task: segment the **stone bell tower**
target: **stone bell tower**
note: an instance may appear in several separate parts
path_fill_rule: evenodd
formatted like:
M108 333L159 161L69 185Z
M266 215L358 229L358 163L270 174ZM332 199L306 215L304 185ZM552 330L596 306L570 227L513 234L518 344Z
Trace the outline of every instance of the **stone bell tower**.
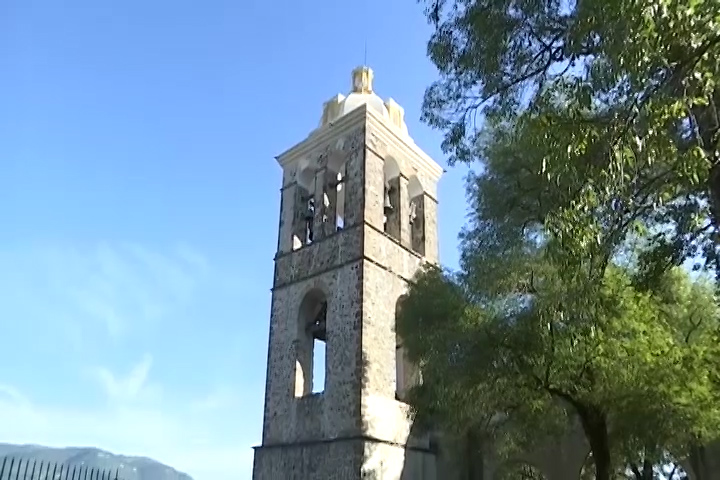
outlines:
M437 184L443 169L419 148L408 135L403 109L391 99L384 101L373 92L373 71L365 66L352 71L352 90L347 96L337 95L324 104L320 126L304 140L276 158L283 170L279 232L272 299L262 444L255 449L253 480L311 480L398 479L436 480L435 458L426 439L412 434L408 405L402 401L405 388L421 379L418 371L405 360L401 340L395 334L395 314L408 283L423 262L438 262L437 217ZM324 383L313 377L314 361L324 352Z

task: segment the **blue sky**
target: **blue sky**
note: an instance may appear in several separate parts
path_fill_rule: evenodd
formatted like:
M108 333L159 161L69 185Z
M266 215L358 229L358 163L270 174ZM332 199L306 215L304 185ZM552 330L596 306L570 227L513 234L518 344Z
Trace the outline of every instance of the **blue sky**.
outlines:
M93 445L119 453L150 456L192 474L196 480L251 478L252 446L260 441L273 253L276 246L281 172L273 157L298 142L318 125L323 101L350 88L350 71L362 62L365 39L378 93L403 105L410 132L420 146L444 165L439 134L419 122L422 93L437 74L424 53L430 30L415 0L291 1L6 0L0 3L0 293L0 442L27 442L54 445ZM440 183L440 237L442 262L453 267L457 261L457 235L465 214L463 171L452 168Z

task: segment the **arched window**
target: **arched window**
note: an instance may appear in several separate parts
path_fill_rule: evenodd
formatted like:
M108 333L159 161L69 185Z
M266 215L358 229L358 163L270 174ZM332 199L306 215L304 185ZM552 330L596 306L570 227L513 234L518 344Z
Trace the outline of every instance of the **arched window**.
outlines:
M417 176L414 175L408 179L409 212L407 220L410 224L411 248L421 255L425 255L425 235L424 212L424 201L425 199L424 190Z
M389 235L400 242L401 220L400 183L400 170L397 161L391 157L387 157L384 161L384 195L383 202L384 224L384 231Z
M297 166L298 170L296 177L296 192L293 213L292 245L292 249L296 250L313 242L314 236L314 221L316 209L314 196L315 192L316 172L315 168L306 162Z
M397 321L401 312L402 306L407 296L403 295L396 301L395 318L396 343L395 360L396 373L395 378L395 384L396 400L406 401L407 392L415 380L415 368L409 360L401 337L397 331Z
M342 230L345 226L345 207L347 203L346 195L347 191L346 164L340 154L335 154L329 159L325 176L324 201L324 215L323 219L329 226L328 233L331 233Z
M296 350L295 396L299 397L324 391L326 367L325 360L327 336L326 320L328 303L325 295L320 289L313 289L305 295L299 309L297 329Z

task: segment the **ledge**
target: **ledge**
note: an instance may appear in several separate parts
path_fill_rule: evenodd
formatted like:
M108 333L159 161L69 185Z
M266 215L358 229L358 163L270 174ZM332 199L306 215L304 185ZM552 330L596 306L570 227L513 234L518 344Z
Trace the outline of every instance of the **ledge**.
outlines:
M420 172L428 176L437 182L442 176L444 169L433 159L428 155L408 137L401 136L383 119L372 110L367 110L368 125L374 128L374 133L378 134L379 139L397 147L401 154L405 155L411 160L411 164Z
M321 145L336 138L342 134L350 132L359 127L364 126L367 109L365 104L355 110L326 125L321 128L314 131L306 138L274 158L283 168L295 162L304 156L310 153Z
M317 440L310 440L294 442L280 443L274 443L252 446L253 450L302 447L332 443L349 442L355 442L359 441L389 445L404 448L411 451L415 451L432 454L437 453L432 450L433 449L400 444L384 440L367 435L357 435L353 436L348 436Z
M399 134L394 126L390 124L377 113L370 109L365 104L334 121L314 131L302 141L282 153L275 158L282 167L288 166L311 152L319 146L362 125L371 126L380 140L397 147L400 153L408 157L411 163L419 172L424 174L436 181L443 175L444 169L412 141L411 137ZM368 144L367 133L364 144Z

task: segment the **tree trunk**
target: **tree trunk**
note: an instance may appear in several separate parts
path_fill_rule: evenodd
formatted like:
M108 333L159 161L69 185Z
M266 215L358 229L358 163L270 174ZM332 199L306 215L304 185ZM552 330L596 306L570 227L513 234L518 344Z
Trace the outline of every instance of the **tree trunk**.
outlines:
M649 460L645 459L643 465L642 480L653 480L654 476L653 467L653 465Z
M720 165L715 164L710 167L708 183L710 202L711 220L714 224L716 229L720 230Z
M636 480L654 480L654 476L653 463L647 459L643 459L642 470L640 470L639 466L633 463L630 467Z
M609 447L607 440L598 438L590 441L594 461L596 470L596 480L611 480L612 476L612 465Z
M465 441L466 473L466 478L469 480L484 480L484 460L482 446L480 439L471 431L466 433Z
M582 409L579 413L583 429L590 445L593 460L595 464L595 476L596 480L611 480L613 471L607 423L605 416L600 410L594 407L588 407Z
M720 88L716 88L713 93L710 99L710 105L704 106L696 106L692 111L698 136L696 140L707 155L710 161L710 168L708 177L708 185L711 215L711 220L716 229L720 231L720 158L717 154L718 146L720 146Z

